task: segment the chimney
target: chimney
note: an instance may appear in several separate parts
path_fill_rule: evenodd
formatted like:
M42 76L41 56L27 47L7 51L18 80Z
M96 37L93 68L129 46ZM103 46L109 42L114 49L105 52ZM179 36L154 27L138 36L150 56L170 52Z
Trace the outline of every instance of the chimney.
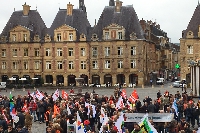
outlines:
M26 1L24 5L22 5L23 7L23 15L27 16L29 14L30 8L32 6L26 5Z
M115 10L116 12L120 12L121 10L122 4L123 2L119 0L116 0L116 5Z
M115 4L114 0L110 0L109 2L109 6L115 6Z
M73 6L75 5L70 4L70 1L68 5L67 3L67 14L68 16L72 16Z

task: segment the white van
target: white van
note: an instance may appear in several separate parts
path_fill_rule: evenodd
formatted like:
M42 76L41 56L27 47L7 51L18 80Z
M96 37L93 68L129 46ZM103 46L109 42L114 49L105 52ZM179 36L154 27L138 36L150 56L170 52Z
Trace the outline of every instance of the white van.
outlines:
M157 78L156 84L159 85L163 85L165 81L165 79L163 78Z

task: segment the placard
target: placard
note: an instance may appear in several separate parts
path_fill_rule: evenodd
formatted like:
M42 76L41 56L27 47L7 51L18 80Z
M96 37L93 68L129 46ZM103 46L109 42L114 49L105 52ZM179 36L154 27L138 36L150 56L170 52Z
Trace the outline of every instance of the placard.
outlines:
M174 114L172 113L152 113L148 114L149 121L150 119L154 121L152 122L171 122L173 120L174 116ZM143 117L145 114L146 113L124 113L124 122L140 122Z

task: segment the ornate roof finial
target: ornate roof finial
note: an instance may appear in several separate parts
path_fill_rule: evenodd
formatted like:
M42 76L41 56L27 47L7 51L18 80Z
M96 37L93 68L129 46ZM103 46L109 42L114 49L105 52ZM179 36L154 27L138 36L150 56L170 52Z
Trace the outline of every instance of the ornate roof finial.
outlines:
M37 4L36 6L36 12L37 10Z
M198 1L198 7L199 5L199 0Z

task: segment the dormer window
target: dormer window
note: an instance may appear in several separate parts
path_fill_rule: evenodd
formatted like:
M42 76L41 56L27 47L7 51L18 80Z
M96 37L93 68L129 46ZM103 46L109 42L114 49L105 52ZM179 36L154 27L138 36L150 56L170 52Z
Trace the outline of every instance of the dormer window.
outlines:
M61 41L61 33L58 33L57 36L57 41Z
M134 32L130 34L130 40L136 40L137 39L136 32L135 34Z
M26 42L27 40L27 34L23 34L23 41Z
M35 38L37 40L39 40L39 35L36 35Z
M50 39L50 36L48 35L47 34L46 39Z
M105 32L105 40L108 40L109 38L109 32Z
M98 40L97 35L98 34L93 34L91 39L93 40L91 41L97 41Z
M6 36L2 36L1 39L2 42L6 42Z
M15 42L16 40L16 34L12 34L12 41Z
M73 41L73 33L69 33L69 41Z
M81 38L85 38L85 35L83 34L82 33Z
M122 34L122 32L118 32L118 39L121 40L123 39Z
M192 35L194 34L190 31L189 30L188 35Z
M93 34L93 39L96 39L97 37L97 35L95 34Z

